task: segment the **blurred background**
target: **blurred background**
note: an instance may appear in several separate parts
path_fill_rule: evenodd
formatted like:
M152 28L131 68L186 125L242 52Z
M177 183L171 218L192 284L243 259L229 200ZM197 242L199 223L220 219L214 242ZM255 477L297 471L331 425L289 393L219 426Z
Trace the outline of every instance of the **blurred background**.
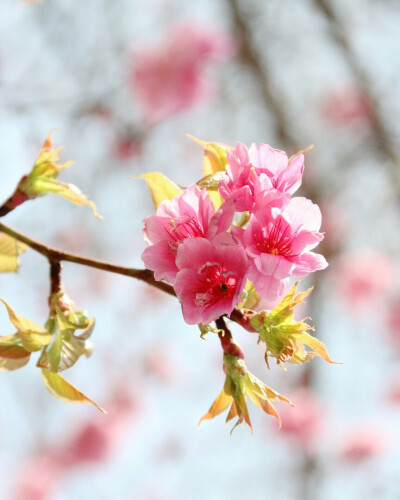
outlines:
M88 207L78 207L51 195L26 204L8 215L4 222L38 239L64 249L127 266L142 267L142 219L155 211L144 181L133 176L158 169L183 186L202 177L202 149L184 134L227 144L263 142L292 154L314 143L314 149L306 154L306 169L301 193L321 205L325 238L319 249L331 263L327 270L311 276L302 286L316 286L303 316L312 316L317 333L339 365L329 365L320 359L283 371L273 363L269 372L254 336L234 326L234 336L245 350L247 367L275 390L293 399L296 409L277 405L284 424L279 432L276 421L249 404L254 434L240 427L230 436L222 416L197 428L198 420L207 410L223 386L222 355L216 335L201 341L198 329L184 324L177 300L132 279L65 263L63 274L64 287L77 306L96 318L93 357L80 360L65 377L109 412L105 417L90 405L69 405L50 397L43 385L34 360L20 371L0 375L0 437L1 499L32 500L106 499L183 500L190 499L400 499L400 282L399 278L400 142L400 12L398 0L245 0L89 0L77 3L65 0L17 1L0 4L0 198L5 201L32 165L49 130L57 126L53 143L65 146L60 160L77 162L60 179L77 184L96 204L105 221L95 220ZM44 325L48 312L48 262L30 249L21 258L20 273L0 275L0 294L19 314ZM13 333L4 309L0 316L1 335Z

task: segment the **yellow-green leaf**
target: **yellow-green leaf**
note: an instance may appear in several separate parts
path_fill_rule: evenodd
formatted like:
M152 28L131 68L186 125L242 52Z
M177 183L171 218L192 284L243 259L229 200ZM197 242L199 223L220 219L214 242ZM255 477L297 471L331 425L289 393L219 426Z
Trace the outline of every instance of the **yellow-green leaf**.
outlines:
M0 339L0 346L7 346L18 345L21 341L20 337L18 333L14 334L13 334L5 336L1 336Z
M97 218L102 218L98 213L95 204L87 199L78 187L72 184L64 183L57 180L59 172L73 164L71 161L59 165L58 155L62 147L55 149L53 148L50 131L35 162L31 171L27 176L23 177L18 186L18 190L23 193L30 199L31 199L51 193L57 194L69 200L78 205L86 205L90 207Z
M107 412L93 401L77 389L60 375L49 371L43 368L42 373L42 377L44 384L50 393L55 397L65 402L85 404L83 403L88 403L92 404L103 413Z
M18 256L26 251L27 247L28 246L16 240L10 236L4 233L0 233L0 272L17 272L19 267L19 261Z
M53 372L59 372L68 369L74 365L83 354L87 357L91 355L93 347L91 342L88 340L82 340L76 337L67 331L65 331L58 334L52 345L45 351L41 355L37 363L37 367L45 368Z
M311 348L315 352L317 356L319 356L326 361L330 363L337 364L342 364L337 362L336 362L331 359L325 346L321 341L306 332L301 332L303 333L294 336L294 338L298 340L306 345Z
M151 172L142 174L138 177L144 178L149 189L151 193L154 204L157 209L160 204L165 200L171 200L176 196L182 193L182 191L177 184L176 184L168 178L161 172Z
M34 322L16 314L9 304L4 300L0 298L0 300L6 307L10 320L17 329L23 346L30 352L39 350L42 346L47 345L51 342L52 338L51 334L44 328L38 325Z
M86 197L80 189L73 184L61 182L55 179L44 177L39 179L34 183L39 194L44 194L53 193L62 196L75 204L81 206L85 205L90 207L95 217L101 220L103 218L97 211L96 205Z
M0 346L0 372L6 372L18 369L24 366L28 363L30 359L31 353L27 351L22 347L15 345L13 346Z
M199 144L204 148L204 159L203 170L204 176L214 175L218 172L222 172L226 170L227 158L227 154L231 147L223 144L203 141L192 136L188 134L187 136Z

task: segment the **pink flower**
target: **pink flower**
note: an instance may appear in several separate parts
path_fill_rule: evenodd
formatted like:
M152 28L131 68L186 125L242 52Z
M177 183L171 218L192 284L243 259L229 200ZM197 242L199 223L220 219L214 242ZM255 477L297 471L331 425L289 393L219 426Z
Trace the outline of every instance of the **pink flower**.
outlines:
M149 246L142 254L142 259L146 267L154 271L155 280L165 280L174 283L178 269L175 262L178 248L185 239L198 237L212 239L219 235L220 239L225 237L220 235L227 231L233 216L233 208L226 203L216 212L206 190L200 191L196 185L192 185L171 201L167 200L160 204L155 214L144 219L144 237ZM227 232L226 237L230 238Z
M17 478L17 482L15 486L15 497L19 500L49 500L53 497L55 489L59 482L63 466L63 460L61 455L50 451L46 451L39 454L33 455L26 464L21 467L21 473Z
M381 253L369 250L348 253L342 256L335 266L336 270L334 274L337 284L336 286L341 298L349 307L353 313L363 313L372 306L376 309L378 307L382 308L387 296L390 292L393 285L393 275L394 265L388 257Z
M346 437L341 450L341 458L349 462L359 463L376 456L384 452L387 446L387 442L385 437L379 427L367 426L366 425L355 428L353 432Z
M386 314L386 323L388 331L388 335L391 342L392 347L398 350L400 349L400 299L396 298L395 300L390 303L389 309Z
M243 245L250 260L250 269L249 276L258 292L267 299L273 300L282 294L290 276L303 277L314 271L326 268L328 264L323 256L310 251L323 239L323 234L318 232L321 224L321 214L318 206L305 198L292 198L284 210L273 207L263 211L259 211L251 215L249 226L245 229L233 227L232 231L235 238Z
M236 245L215 244L204 238L185 239L179 248L176 262L179 269L174 287L176 293L181 303L184 320L189 324L208 324L224 314L229 315L237 304L246 283L248 267L248 262L244 250Z
M372 122L372 115L371 104L369 96L359 89L351 86L347 86L338 90L334 90L327 96L327 100L322 107L322 112L327 120L336 126L351 125L360 127L371 126Z
M212 91L212 87L204 75L205 67L210 60L226 58L232 55L234 48L234 43L229 37L216 30L187 25L183 25L174 28L158 46L137 51L133 63L132 80L133 88L141 100L147 122L154 123L180 111L187 109L208 97Z
M322 429L323 413L322 406L311 391L304 388L300 388L290 398L295 407L287 406L283 406L280 410L280 414L282 425L280 432L291 437L301 446L305 448L309 448L314 443L318 433Z
M257 148L256 144L252 144L249 149L242 143L238 143L234 149L230 151L227 156L228 164L226 168L226 173L219 185L219 192L225 200L234 198L236 211L256 210L271 205L281 207L287 202L290 196L297 190L301 183L304 166L304 155L298 155L289 162L286 153L272 148L266 144L260 144Z

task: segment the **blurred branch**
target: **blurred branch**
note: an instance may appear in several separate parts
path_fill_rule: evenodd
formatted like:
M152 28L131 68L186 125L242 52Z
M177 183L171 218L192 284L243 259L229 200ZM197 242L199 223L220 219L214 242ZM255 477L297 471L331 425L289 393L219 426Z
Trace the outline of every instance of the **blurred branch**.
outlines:
M233 29L239 39L241 49L240 56L242 60L251 70L262 90L261 96L267 110L271 111L275 119L277 136L285 149L299 148L297 139L290 131L289 124L279 100L272 89L272 84L267 71L252 37L252 30L249 19L242 13L238 0L227 0L232 14ZM300 488L299 492L301 500L311 500L315 487L314 481L317 477L318 469L318 458L313 454L306 452L302 455L299 473ZM306 186L302 185L305 196L317 202L320 196L316 185L310 183ZM313 366L309 364L305 367L303 385L307 387L312 387L315 374ZM308 305L312 317L316 312L315 303L317 291L313 295L312 302ZM231 315L231 319L241 324L238 312L234 311ZM316 285L319 280L319 276L313 276L313 284Z
M240 55L242 62L249 67L261 86L262 94L262 98L267 108L271 111L274 116L278 138L284 147L288 147L292 148L296 146L297 142L296 138L289 132L289 127L281 105L278 99L275 95L272 89L272 85L267 72L263 66L258 50L252 40L252 30L247 19L241 12L238 0L226 0L229 6L232 14L233 30L240 42Z
M342 23L339 17L331 6L329 0L313 0L313 3L318 10L325 18L329 24L331 36L341 50L342 54L353 74L358 86L363 93L368 96L372 123L374 128L377 149L392 163L391 172L396 182L399 186L399 179L397 169L399 162L399 156L391 140L391 134L386 125L387 120L381 111L379 103L368 75L364 70L347 37Z

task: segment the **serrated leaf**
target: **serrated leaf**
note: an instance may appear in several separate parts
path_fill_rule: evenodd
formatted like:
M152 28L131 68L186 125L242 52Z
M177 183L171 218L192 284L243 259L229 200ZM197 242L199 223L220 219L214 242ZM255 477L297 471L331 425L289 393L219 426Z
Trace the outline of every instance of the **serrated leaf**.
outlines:
M28 247L24 244L20 242L8 235L4 233L0 233L0 272L17 272L19 267L19 262L18 255L24 253Z
M176 196L182 193L182 191L177 184L176 184L168 178L161 172L151 172L142 174L138 177L144 178L149 189L150 190L156 210L160 204L165 200L171 200Z
M31 353L27 351L22 347L15 345L13 346L0 346L0 372L6 372L16 370L24 366L28 363L30 359Z
M43 368L42 373L42 377L44 384L51 395L65 402L82 404L89 403L93 405L103 413L107 412L103 409L92 400L86 396L61 376L57 373L53 373Z

